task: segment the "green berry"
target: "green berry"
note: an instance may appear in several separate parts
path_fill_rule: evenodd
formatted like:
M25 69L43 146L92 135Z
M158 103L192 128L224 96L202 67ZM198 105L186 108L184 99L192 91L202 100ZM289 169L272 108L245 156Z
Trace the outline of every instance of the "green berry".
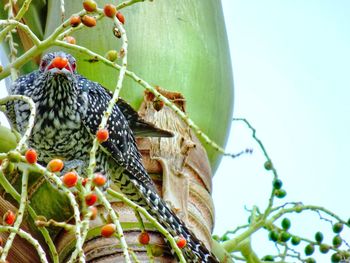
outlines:
M339 222L333 225L333 232L338 234L339 233L343 230L343 224Z
M334 236L334 237L332 241L333 246L337 248L341 246L342 242L342 238L338 235Z
M321 244L319 247L320 252L324 254L328 253L330 248L329 246L325 244Z
M118 59L118 52L115 50L110 50L106 53L105 57L110 61L113 62Z
M279 237L279 235L277 231L270 231L269 234L269 239L274 242L278 242L277 241Z
M284 231L280 233L279 237L279 241L284 242L286 242L290 240L291 236L291 234L287 232L284 232Z
M308 263L316 263L316 260L313 258L307 258L305 262Z
M225 235L221 237L221 241L225 241L229 240L229 237L226 235Z
M295 236L293 236L291 240L291 243L295 246L299 245L301 241L299 237Z
M317 243L321 243L322 242L324 237L322 233L321 232L317 232L315 235L315 239Z
M286 192L285 190L281 189L277 190L276 189L274 193L276 197L281 198L281 199L285 197L287 193Z
M305 247L304 251L306 256L307 255L308 256L313 254L315 250L315 248L313 244L309 244Z
M333 263L337 263L341 261L341 257L340 254L336 253L334 253L331 257L331 262Z
M212 238L213 239L217 241L221 240L219 239L221 238L217 235L213 235Z
M296 206L295 207L295 212L300 213L302 212L303 208L303 206L299 204Z
M347 222L347 225L350 226L350 217Z
M264 164L264 168L267 170L272 170L273 168L272 162L270 161L266 161Z
M281 180L280 179L276 179L273 181L273 185L274 189L281 189L281 188L283 184Z
M265 261L272 261L273 262L274 261L274 257L271 255L267 255L263 257L262 260Z
M284 230L288 230L289 229L291 225L291 221L287 218L284 218L281 223L281 225Z

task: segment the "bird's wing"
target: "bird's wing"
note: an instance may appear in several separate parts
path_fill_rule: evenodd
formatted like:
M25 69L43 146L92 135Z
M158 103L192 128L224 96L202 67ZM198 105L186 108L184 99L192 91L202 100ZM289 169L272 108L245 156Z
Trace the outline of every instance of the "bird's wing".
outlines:
M154 185L142 164L142 158L137 148L135 140L127 120L120 110L117 105L115 105L109 118L106 127L109 132L109 137L107 141L102 144L104 151L110 155L116 162L120 166L124 168L124 169L130 176L147 184ZM110 94L105 89L101 88L102 86L85 78L80 78L79 83L84 89L87 94L89 105L86 113L82 120L83 124L93 137L95 135L102 118L111 98Z
M173 137L174 135L172 132L158 128L153 124L142 119L139 115L126 101L119 97L116 103L118 107L128 122L129 126L133 132L135 137ZM96 85L102 89L111 97L114 96L112 92L101 85L95 82L90 81ZM80 76L79 80L84 79L88 81L85 77Z
M142 119L139 115L127 102L120 98L119 98L117 102L117 104L119 108L128 121L129 125L133 132L135 137L173 137L174 135L172 132L158 128L154 125L153 124Z

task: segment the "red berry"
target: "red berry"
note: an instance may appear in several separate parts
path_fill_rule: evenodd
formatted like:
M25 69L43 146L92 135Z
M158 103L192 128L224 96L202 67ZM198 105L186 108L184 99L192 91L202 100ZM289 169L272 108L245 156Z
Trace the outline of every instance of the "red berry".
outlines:
M85 186L88 181L88 178L83 178L82 181L82 186L86 187Z
M153 106L156 111L160 111L164 106L164 102L160 100L156 100L153 102Z
M90 206L89 209L91 212L91 214L90 219L93 220L97 217L98 210L97 209L95 206Z
M64 165L63 161L59 159L54 159L52 160L48 163L47 168L50 172L59 172L63 169Z
M103 142L107 141L109 137L109 133L107 129L102 129L98 130L96 134L98 142L102 143Z
M177 246L180 248L184 248L186 246L187 242L185 238L181 236L179 236L176 240Z
M120 12L117 12L116 16L121 23L124 24L125 23L125 19L124 15Z
M106 237L110 237L115 233L116 227L114 224L108 224L104 225L101 229L101 236Z
M105 185L105 184L107 180L105 176L99 173L98 173L94 175L93 179L93 183L97 186L101 186Z
M10 210L9 210L4 214L3 219L3 221L8 225L13 225L15 221L16 217L16 215Z
M90 193L85 196L85 201L88 206L91 206L95 204L95 203L98 199L97 195L94 193Z
M50 68L56 68L61 69L65 68L68 64L68 59L64 57L63 57L58 56L54 58L51 63L49 67Z
M96 11L97 7L97 5L95 1L91 0L85 0L84 2L83 0L83 5L84 9L88 12L92 12Z
M25 154L25 157L28 163L33 164L37 162L37 154L35 150L33 149L28 149Z
M92 27L96 26L96 19L94 17L86 15L85 14L82 18L82 22L85 26L90 27Z
M73 172L68 172L62 176L61 179L63 183L66 187L71 187L75 186L78 180L78 176L77 173Z
M70 44L74 44L72 45L76 44L76 39L72 36L65 36L63 40L68 43Z
M71 16L70 20L70 24L72 27L76 27L81 23L81 19L80 16L74 15L76 16Z
M138 238L140 244L146 245L149 244L150 240L150 236L149 236L148 232L142 231L144 232L141 232Z
M113 18L116 14L117 11L115 6L112 4L106 4L104 7L104 14L108 17Z

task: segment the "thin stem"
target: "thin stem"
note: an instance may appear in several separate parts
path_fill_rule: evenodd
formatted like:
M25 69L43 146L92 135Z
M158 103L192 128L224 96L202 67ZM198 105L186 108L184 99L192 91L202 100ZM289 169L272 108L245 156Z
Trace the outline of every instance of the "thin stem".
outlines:
M39 256L41 262L44 263L48 263L48 260L46 259L46 255L43 249L40 245L38 241L35 239L29 234L21 229L16 229L15 227L5 226L1 226L0 224L0 232L8 232L17 234L17 235L26 240L32 245L33 245L35 249L36 249Z
M130 207L134 209L136 211L140 213L153 225L169 242L172 248L178 257L180 262L182 263L186 263L186 261L182 253L182 252L177 245L175 240L169 232L153 217L147 212L147 210L142 207L139 206L127 198L122 194L115 191L109 188L108 187L107 192L108 194L113 197L119 199Z
M275 168L272 163L272 161L267 152L261 140L257 138L255 128L249 123L247 119L243 118L235 118L232 120L237 121L241 121L245 123L252 132L252 136L256 142L257 142L265 157L267 161L271 163L272 164L272 168L271 169L273 173L274 179L275 181L278 177L277 171ZM268 214L269 215L273 205L273 202L275 195L274 196L275 190L276 189L272 188L267 208L265 210L264 214L264 218L267 218Z
M136 209L134 212L137 219L140 225L140 228L142 232L146 232L145 226L142 218L140 214ZM150 244L147 244L146 247L146 249L148 257L149 262L152 263L154 262L154 257L152 253Z
M131 263L130 257L127 244L124 236L122 227L120 223L119 218L113 209L110 203L106 198L103 193L100 189L96 188L96 192L99 198L99 199L108 211L113 223L116 225L117 235L117 236L120 241L121 247L123 251L124 258L126 263Z
M122 61L122 65L120 68L118 79L115 90L106 110L103 115L101 122L98 129L103 129L106 125L109 118L112 113L114 106L118 99L120 90L121 90L127 66L128 42L126 33L124 28L119 20L114 16L114 23L117 27L121 34L122 45L121 47L124 51L124 55ZM89 165L87 169L87 172L89 179L92 179L94 168L96 165L96 152L98 148L99 143L96 136L93 142L93 146L90 152L90 156ZM87 180L86 189L90 189L91 185L91 180Z
M15 20L11 20L12 19L8 20L0 20L0 26L6 26L11 27L9 26L17 27L21 29L25 32L26 32L29 37L33 40L34 45L40 45L41 41L39 39L28 26L22 23Z
M130 6L136 3L140 2L144 2L146 0L130 0L128 1L122 2L121 4L117 5L117 10L123 9L124 8L128 6Z
M55 246L47 229L45 228L39 228L39 229L43 236L47 245L48 245L51 255L52 258L54 263L59 263L59 260L57 251ZM19 203L20 203L20 199L21 197L17 192L15 189L8 181L1 170L0 168L0 183L7 193L8 193ZM29 205L27 205L27 208L30 215L33 220L37 219L37 215L34 209Z
M22 174L22 180L21 195L18 212L17 211L17 216L14 224L14 228L18 230L19 229L23 219L24 213L27 203L27 196L28 176L28 170L24 170ZM16 235L16 232L11 232L8 238L5 246L3 249L0 259L1 262L4 262L11 247L13 242Z
M21 8L14 19L14 20L19 21L21 19L28 9L32 0L25 0ZM8 32L10 32L13 28L14 30L15 25L10 25L10 26L6 28L0 32L0 42L2 42L2 41Z

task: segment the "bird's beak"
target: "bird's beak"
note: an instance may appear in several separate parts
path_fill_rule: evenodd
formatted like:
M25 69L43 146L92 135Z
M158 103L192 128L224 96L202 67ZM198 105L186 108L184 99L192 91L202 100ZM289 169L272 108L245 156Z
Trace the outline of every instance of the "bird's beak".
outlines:
M54 58L46 68L45 71L50 71L54 73L60 74L65 73L73 73L73 70L67 58L59 56L58 56Z

